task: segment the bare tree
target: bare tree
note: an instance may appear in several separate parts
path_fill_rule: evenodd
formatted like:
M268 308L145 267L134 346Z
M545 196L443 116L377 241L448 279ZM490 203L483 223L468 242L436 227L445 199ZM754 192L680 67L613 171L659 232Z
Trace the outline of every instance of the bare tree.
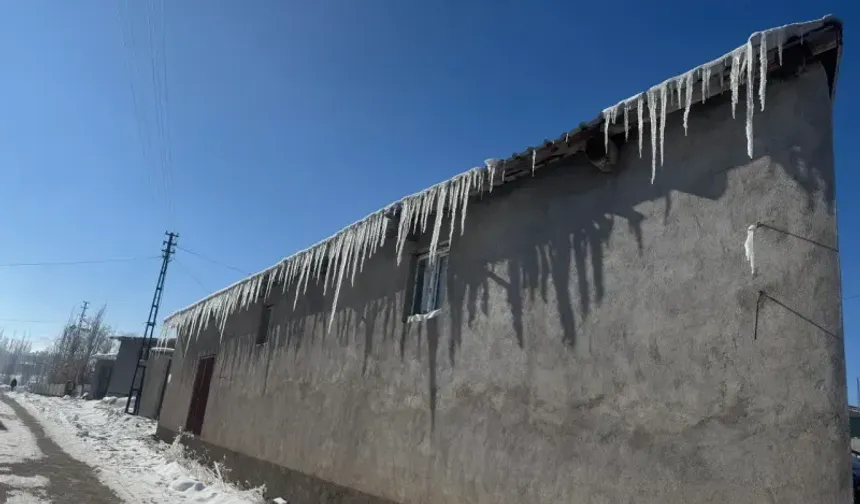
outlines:
M91 360L93 355L110 344L109 336L113 330L104 322L106 307L102 306L94 316L83 319L81 324L71 318L64 327L61 333L55 340L48 352L49 356L45 376L50 383L62 383L71 382L75 385L88 382L91 369Z
M8 349L8 357L5 364L4 373L7 377L18 373L18 366L23 356L30 353L32 348L32 343L27 335L23 334L20 338L11 340Z
M102 306L95 315L89 322L88 330L82 342L82 347L83 351L77 357L77 372L75 383L85 383L89 381L93 355L107 346L109 348L111 342L109 338L111 330L104 322L104 316L106 307Z

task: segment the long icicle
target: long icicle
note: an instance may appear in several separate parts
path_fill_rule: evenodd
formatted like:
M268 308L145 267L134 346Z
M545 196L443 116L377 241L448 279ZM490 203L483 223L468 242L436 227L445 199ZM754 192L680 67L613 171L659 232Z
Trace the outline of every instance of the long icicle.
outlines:
M760 63L759 99L762 113L765 109L765 101L767 78L768 61L767 54L767 33L763 32L760 37L760 49L759 53Z
M749 40L746 47L746 124L747 152L750 158L753 159L753 119L755 108L754 67L754 58L753 45L751 40Z
M657 133L659 125L657 122L657 92L652 88L647 93L647 97L649 113L651 138L652 162L652 166L651 183L654 183L656 176L657 143Z
M667 114L667 98L668 86L663 84L660 89L661 94L660 97L661 104L660 125L660 163L662 167L664 163L665 145L665 130Z
M645 105L644 101L643 94L639 94L637 98L638 139L638 143L639 155L640 159L642 158L643 146L644 124L644 109Z

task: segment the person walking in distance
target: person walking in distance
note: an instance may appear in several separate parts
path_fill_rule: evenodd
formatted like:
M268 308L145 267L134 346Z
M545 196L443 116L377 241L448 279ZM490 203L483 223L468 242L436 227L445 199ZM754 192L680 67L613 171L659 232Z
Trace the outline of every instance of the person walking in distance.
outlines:
M10 383L10 388L12 392L14 392L16 388L18 383L16 378L13 378Z

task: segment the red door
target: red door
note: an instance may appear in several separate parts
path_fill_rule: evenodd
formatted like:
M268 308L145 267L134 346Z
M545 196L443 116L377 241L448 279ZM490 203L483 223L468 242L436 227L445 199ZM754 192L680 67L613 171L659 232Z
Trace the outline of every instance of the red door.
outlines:
M204 418L215 361L215 355L201 358L198 362L197 369L192 391L192 396L186 424L186 431L199 436L202 430Z

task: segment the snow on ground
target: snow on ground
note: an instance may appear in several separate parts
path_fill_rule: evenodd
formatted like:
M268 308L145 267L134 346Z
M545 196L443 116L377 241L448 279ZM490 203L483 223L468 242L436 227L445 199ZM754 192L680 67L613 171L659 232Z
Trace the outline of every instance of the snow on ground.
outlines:
M6 431L0 438L0 464L6 464L22 462L41 458L43 455L37 444L36 438L28 428L18 420L13 409L4 403L0 402L0 422Z
M73 457L95 468L98 478L129 503L170 503L203 502L214 504L255 504L264 502L261 489L242 490L224 482L219 473L222 469L218 466L213 470L186 456L180 443L167 444L153 439L156 423L150 419L124 414L125 399L107 398L100 401L39 396L22 391L8 394L40 421L46 432L59 446ZM0 445L0 452L8 452Z

